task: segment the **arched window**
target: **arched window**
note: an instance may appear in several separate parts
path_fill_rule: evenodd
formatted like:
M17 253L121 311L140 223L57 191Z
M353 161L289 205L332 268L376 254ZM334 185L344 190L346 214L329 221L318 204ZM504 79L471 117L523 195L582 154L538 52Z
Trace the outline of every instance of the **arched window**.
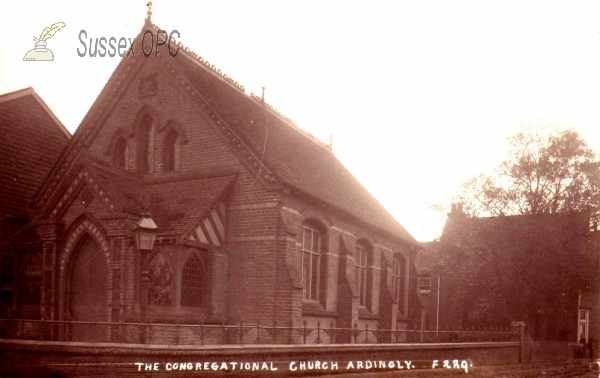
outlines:
M191 255L188 259L184 266L182 274L181 293L181 306L198 307L202 306L204 276L202 266L200 262L196 256Z
M181 145L179 133L173 128L171 128L164 138L163 147L163 172L167 172L177 170L180 168L180 153Z
M129 154L128 144L125 138L122 135L117 141L115 145L113 157L113 164L120 168L127 169L128 167L128 152Z
M149 262L148 268L150 285L148 295L148 304L156 306L172 306L172 272L171 267L162 253L156 253Z
M153 152L150 145L152 128L154 121L150 114L145 114L142 118L138 126L137 145L137 154L138 172L143 174L150 172L151 164L151 153Z
M393 259L392 274L392 282L394 291L394 295L398 303L398 311L404 314L404 308L406 285L406 259L400 254L396 254Z
M370 267L372 265L371 248L367 243L361 240L362 241L357 241L355 249L355 274L357 285L359 292L359 305L363 307L370 307L371 303L371 287L370 282L372 273Z
M302 258L302 272L304 292L304 300L319 301L320 297L321 275L322 234L315 225L306 222L302 227L302 244L301 248Z

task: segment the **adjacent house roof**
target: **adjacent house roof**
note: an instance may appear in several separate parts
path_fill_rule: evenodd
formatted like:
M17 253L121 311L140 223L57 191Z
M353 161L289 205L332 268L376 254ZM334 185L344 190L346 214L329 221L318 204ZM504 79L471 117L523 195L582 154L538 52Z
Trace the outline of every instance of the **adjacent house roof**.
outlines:
M33 219L33 212L29 206L38 189L68 144L70 134L31 87L0 96L0 219L15 218Z
M533 214L477 218L467 217L459 210L450 213L441 237L441 242L453 242L459 244L468 243L470 247L475 247L484 240L493 243L489 247L501 248L522 245L532 242L544 242L548 244L571 241L579 243L589 230L589 215L578 212Z

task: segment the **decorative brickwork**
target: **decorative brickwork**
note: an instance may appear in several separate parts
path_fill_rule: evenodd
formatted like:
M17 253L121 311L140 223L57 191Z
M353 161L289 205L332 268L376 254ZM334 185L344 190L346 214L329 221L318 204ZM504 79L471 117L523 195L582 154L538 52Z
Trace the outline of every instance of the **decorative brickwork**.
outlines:
M78 243L87 234L93 241L86 254L106 264L106 277L94 285L105 289L106 320L135 322L148 321L155 326L119 333L112 328L97 339L120 338L134 342L167 342L173 338L157 323L220 324L270 324L272 332L262 329L245 336L271 342L297 342L303 338L298 331L306 323L320 330L319 324L346 327L392 327L396 310L392 300L382 298L390 288L388 267L392 250L412 250L417 243L336 159L331 150L256 96L245 94L244 87L180 44L181 52L176 58L162 54L123 59L34 198L35 229L44 246L41 300L51 319L69 320L69 289ZM359 306L359 286L356 281L355 250L358 239L369 245L368 274L362 291L369 298L367 306ZM141 218L151 217L157 228L153 250L140 251L136 243L137 227ZM226 331L207 337L226 343L245 337ZM341 335L334 342L351 342L350 335ZM184 339L195 337L187 331L178 336ZM315 340L335 340L319 334ZM157 28L147 21L145 28Z

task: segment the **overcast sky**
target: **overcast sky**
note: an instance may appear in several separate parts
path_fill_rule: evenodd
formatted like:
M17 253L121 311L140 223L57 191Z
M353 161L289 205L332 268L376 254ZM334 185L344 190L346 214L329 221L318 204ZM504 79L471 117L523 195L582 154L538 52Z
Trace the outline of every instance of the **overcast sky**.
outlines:
M506 1L271 1L200 1L154 0L152 21L164 30L179 30L181 42L244 86L247 94L266 88L266 101L304 128L326 142L332 133L334 154L417 240L428 241L440 233L444 219L429 208L433 203L443 202L446 206L460 184L476 174L491 170L503 160L506 140L522 124L560 125L577 129L594 149L600 152L600 2ZM69 130L73 133L119 62L119 57L79 57L76 49L83 50L78 34L85 29L88 38L132 38L142 29L146 12L146 1L73 2L56 0L50 1L4 3L0 18L4 31L0 40L0 94L32 86ZM68 25L48 40L48 48L54 52L54 62L26 62L22 60L44 28L62 20Z

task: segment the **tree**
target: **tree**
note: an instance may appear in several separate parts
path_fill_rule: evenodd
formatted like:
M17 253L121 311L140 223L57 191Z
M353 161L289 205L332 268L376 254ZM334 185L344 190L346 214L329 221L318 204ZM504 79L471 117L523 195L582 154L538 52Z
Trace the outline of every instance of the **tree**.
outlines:
M576 330L571 310L577 307L578 293L597 291L598 281L597 251L593 252L587 226L590 217L597 221L600 214L600 160L575 130L539 130L525 127L508 140L509 152L507 160L498 166L492 174L477 176L464 184L456 199L465 205L453 206L438 246L440 259L438 267L447 288L446 309L453 321L464 324L506 325L515 320L525 320L535 337L573 341Z
M440 241L436 246L439 252L438 271L442 276L444 314L447 319L445 323L465 325L506 326L516 320L525 321L530 328L530 334L536 337L560 340L574 339L575 322L571 321L576 315L570 311L577 308L579 290L591 292L596 285L598 267L589 247L587 215L581 213L547 214L470 218L455 210L449 218Z
M596 153L589 148L586 143L574 129L561 130L553 129L549 131L536 129L529 127L522 127L519 132L508 140L509 146L508 159L497 167L493 174L477 176L465 183L456 197L465 204L465 212L471 216L519 215L576 211L588 211L595 221L600 220L600 161Z

